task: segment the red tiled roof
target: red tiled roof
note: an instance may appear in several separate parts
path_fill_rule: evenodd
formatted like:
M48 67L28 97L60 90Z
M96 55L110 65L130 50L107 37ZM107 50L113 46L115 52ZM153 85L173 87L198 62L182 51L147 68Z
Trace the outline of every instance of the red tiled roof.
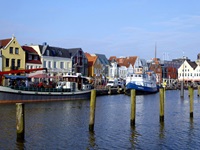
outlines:
M31 53L38 54L32 47L26 46L22 46L22 48L23 50L28 52Z
M92 56L88 53L86 51L85 56L87 57L88 61L88 66L91 67L93 66L96 61L98 57L96 56Z
M38 64L42 64L41 60L27 60L26 63Z
M11 39L4 39L0 40L0 47L4 47L13 39L9 38Z
M116 60L118 58L115 56L110 56L109 60L112 61L113 59Z
M133 67L136 61L137 57L138 56L131 56L123 58L117 58L116 56L112 56L108 59L111 60L115 60L118 64L120 66L124 66L129 67L130 65L130 63Z

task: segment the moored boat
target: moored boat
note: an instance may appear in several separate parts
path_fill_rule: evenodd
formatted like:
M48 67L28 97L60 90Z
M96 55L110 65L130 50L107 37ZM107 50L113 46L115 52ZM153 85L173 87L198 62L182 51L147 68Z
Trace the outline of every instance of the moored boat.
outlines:
M156 80L156 74L154 72L150 71L147 71L141 74L132 73L127 75L126 80L126 94L129 95L130 95L130 91L133 89L137 90L136 91L136 94L150 94L158 92L158 87Z
M14 81L10 79L7 79L13 82L12 83L12 84L8 86L0 86L0 103L14 103L21 102L25 103L30 102L54 101L65 100L86 100L90 98L91 91L92 87L91 86L85 77L80 75L81 74L77 74L71 75L73 74L69 74L62 77L62 81L63 85L58 86L54 87L44 82L39 86L39 84L35 85L31 83L31 86L27 86L26 84L22 84L16 85L17 80L18 81L25 82L24 80L28 81L27 80L23 75L22 79L20 76L11 76L14 77ZM61 83L61 81L58 82Z

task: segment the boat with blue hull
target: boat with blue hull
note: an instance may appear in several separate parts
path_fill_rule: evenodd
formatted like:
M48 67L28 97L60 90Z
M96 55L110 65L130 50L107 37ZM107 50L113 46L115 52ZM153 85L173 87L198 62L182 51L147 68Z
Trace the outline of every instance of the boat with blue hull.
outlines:
M130 91L133 89L136 90L136 94L148 94L157 93L159 89L158 84L157 86L156 75L153 71L147 71L145 72L140 74L138 73L132 73L127 75L126 80L126 94L129 95L130 95Z

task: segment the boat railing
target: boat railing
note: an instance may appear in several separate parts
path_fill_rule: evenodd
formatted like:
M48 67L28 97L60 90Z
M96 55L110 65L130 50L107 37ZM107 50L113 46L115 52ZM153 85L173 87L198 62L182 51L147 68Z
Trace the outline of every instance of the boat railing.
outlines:
M13 86L9 88L11 88L11 89L24 91L28 91L43 92L74 92L70 89L65 89L51 88L44 88L30 87L15 87Z

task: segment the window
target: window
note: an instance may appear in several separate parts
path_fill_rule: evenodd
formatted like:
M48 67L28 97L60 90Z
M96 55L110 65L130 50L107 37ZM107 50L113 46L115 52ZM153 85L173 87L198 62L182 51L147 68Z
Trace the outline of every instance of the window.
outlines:
M12 59L11 62L11 66L14 67L15 65L15 59Z
M15 54L19 54L19 48L15 48Z
M29 54L28 56L28 60L32 60L32 55Z
M46 55L49 56L49 50L46 50Z
M47 67L46 62L45 60L44 62L44 68L46 68Z
M51 68L51 61L49 61L48 64L48 68Z
M54 68L57 68L56 63L55 61L54 64Z
M10 59L6 58L6 67L9 67L9 60Z
M17 67L21 68L20 67L20 61L21 63L20 59L17 59Z
M34 55L34 60L38 60L38 55Z
M62 62L60 62L60 68L63 69L64 69L64 63Z
M9 52L10 50L10 54L13 54L13 47L10 47L10 48Z

